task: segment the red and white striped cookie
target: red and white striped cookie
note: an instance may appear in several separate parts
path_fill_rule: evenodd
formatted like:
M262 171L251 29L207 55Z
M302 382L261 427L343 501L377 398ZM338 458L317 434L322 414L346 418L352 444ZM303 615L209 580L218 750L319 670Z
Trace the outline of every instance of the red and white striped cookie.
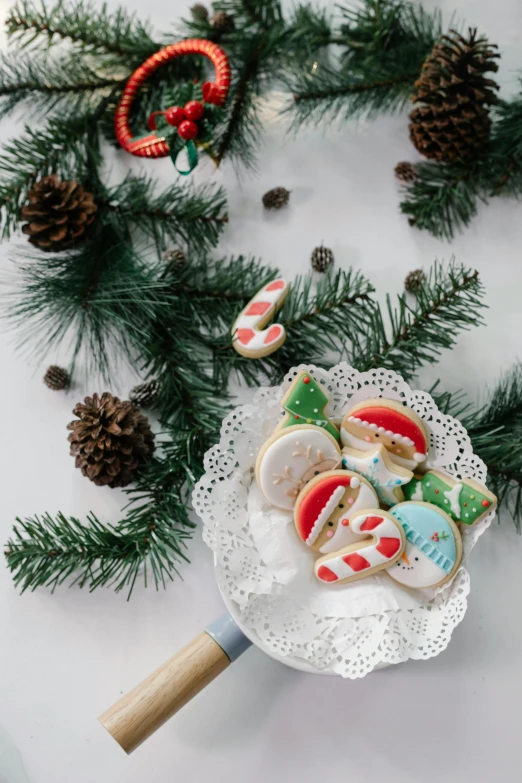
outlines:
M249 358L258 358L269 355L278 349L284 342L286 338L285 327L281 324L273 324L267 328L264 328L274 314L282 305L289 291L289 285L284 279L280 278L269 283L254 296L237 318L232 328L233 346L238 353Z
M315 564L315 574L319 581L326 583L342 583L358 580L388 567L400 557L404 550L406 541L402 527L390 513L380 510L366 510L349 519L349 525L353 534L370 536L369 537L318 559Z

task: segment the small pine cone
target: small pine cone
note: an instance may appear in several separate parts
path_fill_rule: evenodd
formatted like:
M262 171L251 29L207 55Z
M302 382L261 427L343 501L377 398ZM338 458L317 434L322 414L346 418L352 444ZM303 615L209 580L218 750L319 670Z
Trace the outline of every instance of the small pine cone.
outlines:
M129 396L130 401L136 406L140 408L152 408L158 399L160 388L159 381L156 379L136 386L130 391Z
M422 269L418 269L409 273L405 279L404 285L406 291L414 295L424 286L427 280L426 275Z
M68 371L56 365L51 365L46 372L43 379L47 387L53 390L58 391L67 389L70 384L70 377Z
M163 260L169 265L180 266L184 264L186 260L185 254L179 249L175 248L165 252L163 255Z
M283 187L277 187L266 192L262 198L263 204L266 209L273 210L278 210L287 205L290 197L290 191L289 191Z
M323 273L326 272L327 268L333 264L334 260L334 256L332 250L321 245L321 246L315 248L311 255L311 263L312 267L315 271Z
M396 178L402 182L408 184L413 183L417 177L416 169L414 165L408 162L399 162L394 169Z
M219 33L224 34L231 32L235 27L234 20L232 16L223 11L218 11L211 17L210 22L212 27L215 31Z
M86 229L94 221L97 210L93 194L84 190L83 186L74 180L62 182L59 177L53 174L40 179L28 193L28 203L21 209L21 217L30 221L22 227L23 233L29 236L29 242L42 250L58 252L71 246L83 235Z
M209 14L208 10L205 5L199 3L195 3L190 9L192 17L194 21L201 22L205 22L208 20Z
M70 452L76 459L76 467L80 468L83 474L98 486L121 487L126 486L132 479L134 471L150 457L155 449L154 436L150 428L148 420L130 401L121 401L106 391L101 396L94 394L75 406L73 413L79 418L66 426L71 432L67 439L71 442Z

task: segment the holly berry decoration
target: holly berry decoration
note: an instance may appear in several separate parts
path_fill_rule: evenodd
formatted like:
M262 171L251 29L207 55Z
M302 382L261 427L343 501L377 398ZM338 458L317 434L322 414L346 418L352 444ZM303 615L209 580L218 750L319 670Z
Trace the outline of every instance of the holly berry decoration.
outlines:
M186 118L185 111L182 107L177 106L173 106L168 109L164 114L166 120L169 125L176 127ZM161 112L156 112L153 114L161 114Z
M115 125L116 135L122 148L137 156L155 158L170 155L178 171L186 175L197 165L198 155L194 139L198 139L198 146L208 150L211 145L211 130L216 121L213 109L223 106L228 93L230 82L230 68L227 56L217 44L203 39L189 39L166 47L153 55L134 72L127 83L115 113ZM156 69L175 58L184 55L205 55L215 68L215 79L200 85L190 85L188 94L184 87L179 88L170 107L164 111L156 111L150 115L148 123L150 131L157 131L157 118L162 117L163 138L153 133L133 137L129 124L132 103L138 91ZM186 147L189 166L188 171L179 171L176 159L182 147ZM168 137L167 126L175 127L178 132Z
M184 112L185 116L188 120L194 121L198 121L203 117L204 113L204 106L200 101L196 100L191 100L186 103L184 108Z

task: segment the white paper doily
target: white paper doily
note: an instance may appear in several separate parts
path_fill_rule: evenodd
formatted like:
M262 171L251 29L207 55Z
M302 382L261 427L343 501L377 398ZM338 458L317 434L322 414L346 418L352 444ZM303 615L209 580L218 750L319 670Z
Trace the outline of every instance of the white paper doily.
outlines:
M415 592L404 589L382 573L333 589L317 582L313 574L314 553L307 550L295 533L292 514L268 505L257 488L254 471L258 451L274 429L281 416L280 399L298 373L306 369L323 385L331 400L325 411L338 424L344 412L354 403L374 396L405 401L424 421L430 436L428 466L442 468L459 478L469 477L485 484L486 466L473 452L466 430L457 420L440 412L429 394L413 389L396 373L382 369L360 373L344 362L326 371L307 364L291 369L280 387L261 388L254 394L252 403L235 408L223 421L220 440L205 456L205 474L197 484L192 495L194 508L204 523L203 539L214 552L216 576L219 588L250 637L268 653L297 668L352 678L363 677L378 666L435 656L448 646L453 630L464 617L470 585L465 563L473 546L494 518L494 510L476 526L463 531L463 562L452 580L440 588Z

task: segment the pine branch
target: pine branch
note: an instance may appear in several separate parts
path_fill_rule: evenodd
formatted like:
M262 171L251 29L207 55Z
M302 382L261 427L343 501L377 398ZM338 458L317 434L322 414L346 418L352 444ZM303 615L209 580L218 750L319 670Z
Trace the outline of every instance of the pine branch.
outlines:
M132 63L138 65L160 47L151 39L150 26L137 20L134 14L129 14L122 6L110 13L105 3L100 8L95 4L88 2L75 2L67 3L60 0L50 8L44 0L40 3L32 0L20 0L9 12L6 22L8 35L16 40L19 46L42 46L47 49L57 41L66 40L85 52L93 54L105 54L125 59L128 66Z
M178 574L178 564L188 561L186 546L196 525L189 519L186 503L188 490L200 475L203 452L208 445L208 434L203 438L195 432L179 432L172 440L163 442L163 456L153 458L140 473L135 486L126 492L130 500L126 516L114 525L105 525L92 513L88 514L85 525L75 517L68 518L60 513L54 517L47 513L24 520L18 519L5 553L8 566L16 584L24 591L43 586L53 589L68 581L93 590L101 586L113 586L116 591L127 590L129 598L141 572L146 586L150 575L157 589Z
M442 349L449 349L455 344L457 332L483 323L482 311L484 307L482 300L484 290L477 272L451 262L447 268L437 262L430 272L426 285L419 291L414 305L409 304L407 295L399 296L397 306L392 305L391 298L387 296L387 313L390 326L385 323L384 315L380 308L374 308L372 318L366 333L362 339L357 336L350 361L360 370L366 370L372 367L385 367L394 370L407 379L411 378L421 366L437 361Z
M116 87L123 87L125 80L99 75L77 54L73 56L68 55L55 60L46 55L32 53L31 55L3 56L0 61L0 117L6 116L18 106L30 106L33 118L59 110L62 122L67 117L75 118L83 111L89 111L98 106L101 98L106 96Z
M488 485L498 498L500 507L505 508L513 518L518 532L520 532L522 519L522 408L522 364L516 364L507 374L500 379L490 395L486 404L478 408L470 404L461 393L449 394L436 393L436 389L430 390L437 404L443 412L458 417L467 430L472 442L474 453L484 461L488 470Z
M168 240L198 250L204 250L217 244L220 233L228 221L226 213L226 198L223 189L208 185L197 187L190 184L183 187L175 182L157 195L158 186L156 181L145 176L140 178L130 175L121 183L108 191L101 191L96 201L123 221L129 230L139 230L154 241L159 249L164 249Z
M428 162L415 165L416 178L410 187L404 189L405 197L400 206L402 213L408 215L408 224L422 230L427 230L438 238L450 241L456 232L466 227L476 214L479 195L475 164L468 162L459 162L445 165L433 162Z
M339 64L333 65L325 61L307 62L303 67L295 68L288 81L294 100L288 108L294 115L294 126L328 116L342 121L363 116L373 117L380 113L398 111L408 104L423 63L441 33L440 12L429 14L415 4L394 0L365 0L362 4L352 8L341 8L344 20L338 33L333 32L329 40L343 46Z

